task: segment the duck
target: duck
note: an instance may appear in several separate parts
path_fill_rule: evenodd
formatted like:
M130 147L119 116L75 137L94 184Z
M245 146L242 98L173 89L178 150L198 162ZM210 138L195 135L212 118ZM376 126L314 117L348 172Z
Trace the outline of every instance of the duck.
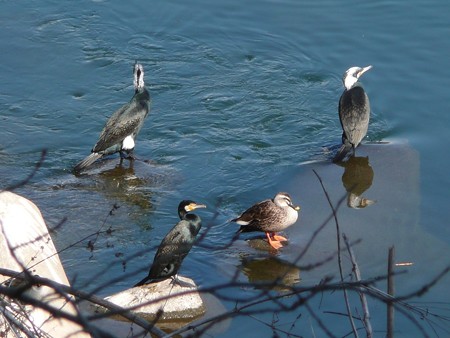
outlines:
M293 204L291 196L285 192L279 192L271 199L267 199L253 205L232 221L240 225L238 233L258 231L265 233L270 246L276 250L277 250L284 246L280 243L288 239L276 233L284 230L295 223L298 218L298 211L300 210L300 206L296 206Z
M362 85L358 80L366 72L373 67L370 65L365 67L350 67L344 74L342 79L344 86L344 91L340 97L338 109L341 126L343 131L342 136L342 144L340 148L333 159L335 163L344 160L351 151L355 155L356 149L362 140L366 136L368 129L371 109L370 106L369 98Z
M104 156L113 154L119 152L122 164L123 159L134 160L133 149L134 151L136 138L142 127L145 119L149 113L150 99L150 95L145 86L144 79L144 70L142 65L136 62L133 68L134 85L135 93L131 100L116 111L112 115L107 121L100 135L98 140L92 149L91 154L78 163L74 168L74 173L77 174L86 169L96 161Z
M168 278L176 276L184 259L188 254L192 247L201 228L201 218L197 215L189 212L199 208L206 208L206 205L197 203L191 200L184 200L179 203L178 209L178 213L180 220L166 235L159 246L152 263L151 267L147 276L133 286L135 287L162 281Z

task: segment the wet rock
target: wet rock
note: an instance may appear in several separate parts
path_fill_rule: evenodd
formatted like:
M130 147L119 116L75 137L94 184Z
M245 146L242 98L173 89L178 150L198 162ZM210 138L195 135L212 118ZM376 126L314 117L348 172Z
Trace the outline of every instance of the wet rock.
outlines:
M105 299L111 302L126 309L134 308L130 311L148 320L153 320L159 315L158 321L192 320L204 314L205 310L202 299L197 291L197 287L191 279L182 276L178 276L175 283L170 278L157 283L154 283L132 288L115 294ZM105 311L101 308L97 308L98 311Z

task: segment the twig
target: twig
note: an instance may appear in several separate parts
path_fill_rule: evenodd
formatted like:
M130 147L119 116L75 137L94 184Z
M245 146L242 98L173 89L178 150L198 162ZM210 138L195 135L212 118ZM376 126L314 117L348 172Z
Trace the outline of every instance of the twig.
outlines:
M324 332L330 337L336 337L325 325L321 319L314 313L310 307L306 302L305 306L308 311Z
M388 259L388 268L387 291L388 295L394 297L395 290L394 289L394 284L393 273L394 263L395 247L393 246L389 248ZM394 337L394 307L392 302L387 302L387 338L391 338Z
M152 325L140 317L133 314L128 310L117 305L88 293L81 291L60 283L57 283L49 279L33 275L27 281L33 285L44 285L61 292L75 296L106 308L119 314L123 317L155 335L160 338L166 334L163 331ZM25 293L21 292L17 293L17 288L0 286L0 294L4 294L12 298L16 298L34 306L42 308L48 311L58 317L62 317L82 325L83 324L78 317L56 309L46 304L31 297L27 297ZM12 270L0 268L0 274L3 275L17 278L17 272Z
M341 252L340 237L340 233L339 224L336 211L332 203L328 193L324 186L323 182L321 178L315 170L313 169L314 174L316 175L319 181L332 211L335 222L336 228L337 241L338 257L338 263L341 281L342 282L344 281L343 274L342 262L340 252ZM346 288L343 291L349 320L355 337L359 337L358 336L357 330L352 316L348 297Z
M363 292L358 292L359 294L363 311L363 322L366 330L367 338L371 338L373 336L373 332L370 320L370 314L367 299ZM342 235L348 251L350 256L351 261L353 266L353 270L355 277L357 281L361 281L361 276L359 268L357 263L351 246L344 232ZM388 278L389 281L389 275Z
M429 291L431 287L432 287L444 277L444 276L450 272L450 266L447 266L444 270L439 273L435 278L428 283L423 286L417 291L398 298L396 299L401 300L408 299L414 297L419 297Z

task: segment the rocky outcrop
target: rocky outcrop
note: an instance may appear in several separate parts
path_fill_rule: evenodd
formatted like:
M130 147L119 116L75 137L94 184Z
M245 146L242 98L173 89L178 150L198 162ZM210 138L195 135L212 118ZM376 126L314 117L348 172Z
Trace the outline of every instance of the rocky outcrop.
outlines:
M157 315L159 321L172 321L177 320L190 321L204 314L205 310L202 299L197 291L197 287L193 281L187 277L177 276L177 281L175 282L170 278L157 283L154 283L128 289L108 297L105 299L111 302L126 309L132 309L131 312L148 320L154 320Z

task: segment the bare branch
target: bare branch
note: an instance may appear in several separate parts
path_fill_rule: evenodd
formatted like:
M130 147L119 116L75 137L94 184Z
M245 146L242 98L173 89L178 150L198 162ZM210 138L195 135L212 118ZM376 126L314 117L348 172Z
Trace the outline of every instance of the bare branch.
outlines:
M336 228L337 241L338 259L338 263L341 281L345 280L343 277L343 273L342 262L340 252L341 252L340 235L340 230L336 210L333 206L328 193L325 187L321 178L315 170L313 169L314 174L316 175L320 183L327 200L332 211L335 222ZM343 290L349 320L355 337L358 337L356 326L355 326L351 312L349 301L346 289Z
M373 332L370 320L370 314L367 300L363 292L359 292L361 302L363 311L363 318L362 318L366 331L367 338L371 338L373 336ZM350 256L353 267L353 271L356 279L356 281L361 281L361 276L359 268L354 255L353 250L344 232L342 235L348 251ZM388 278L389 280L389 275Z

